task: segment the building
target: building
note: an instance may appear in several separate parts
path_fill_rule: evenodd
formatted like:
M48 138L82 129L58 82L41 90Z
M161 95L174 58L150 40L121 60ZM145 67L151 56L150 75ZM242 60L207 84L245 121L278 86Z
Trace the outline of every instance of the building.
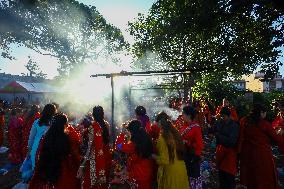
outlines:
M246 81L244 80L235 80L233 81L232 82L232 83L237 89L241 91L245 91L246 89Z
M246 82L246 89L255 92L268 92L276 90L283 91L284 89L284 80L283 76L278 73L273 80L266 82L261 80L264 78L264 73L258 72L255 73L248 76L243 77Z
M57 95L60 90L56 87L48 84L46 83L31 83L16 81L12 81L4 86L4 87L0 88L0 99L12 102L16 100L20 100L31 103L31 102L42 101L46 101L46 99L48 99L52 98Z
M24 76L16 75L8 74L4 73L0 73L0 88L1 88L9 83L13 81L28 82L32 83L33 81L33 83L44 82L49 81L49 80L37 78L30 76L22 75Z

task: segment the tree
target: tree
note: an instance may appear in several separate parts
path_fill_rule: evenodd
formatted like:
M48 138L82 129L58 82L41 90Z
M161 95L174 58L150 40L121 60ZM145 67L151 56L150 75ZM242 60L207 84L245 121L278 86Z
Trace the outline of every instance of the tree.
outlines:
M29 76L32 77L34 77L44 79L47 77L47 74L43 73L41 69L39 68L38 64L29 57L29 60L26 66L25 66L29 72Z
M82 68L84 65L94 63L100 58L107 58L112 61L118 61L116 54L124 50L127 44L125 42L121 32L118 28L106 23L105 19L100 14L95 7L91 7L81 4L74 0L45 0L23 1L19 2L8 0L8 3L3 3L0 7L0 14L4 16L0 18L2 25L0 32L1 47L3 48L2 56L12 58L9 53L9 44L16 43L32 49L41 54L56 57L60 64L58 71L61 76L65 76L72 75Z
M183 77L184 93L186 97L190 88L189 84L192 79L201 80L204 73L215 74L222 78L237 77L245 74L249 74L259 67L267 73L276 73L281 63L276 59L280 56L280 52L277 48L282 45L281 36L283 37L283 33L275 24L281 22L282 17L278 10L265 6L260 5L257 1L242 9L238 9L234 1L215 0L158 0L151 8L148 16L140 14L135 22L129 24L131 33L137 41L132 48L132 52L137 60L136 64L142 68L145 61L154 62L145 69L158 68L154 65L164 64L159 69L165 67L171 69L191 69L204 70L197 72L193 72L191 77L185 74L178 77ZM148 56L149 52L155 52L155 58ZM173 78L173 84L177 78ZM268 12L274 13L270 16ZM259 12L261 8L265 9Z
M193 96L198 99L199 98L204 97L207 99L209 99L215 103L213 104L220 104L224 98L228 99L231 101L236 100L238 96L244 95L244 91L241 91L236 88L232 82L216 75L208 74L205 75L203 75L201 80L197 82L196 83L192 90L193 90Z

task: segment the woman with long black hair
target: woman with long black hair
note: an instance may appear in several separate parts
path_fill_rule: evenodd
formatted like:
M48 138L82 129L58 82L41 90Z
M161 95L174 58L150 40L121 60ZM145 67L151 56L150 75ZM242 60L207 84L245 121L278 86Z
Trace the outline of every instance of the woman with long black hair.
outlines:
M241 184L245 185L249 189L277 189L281 187L279 187L275 164L271 148L272 142L277 143L280 147L284 145L283 137L277 134L270 124L266 119L266 108L260 104L256 104L250 114L246 117L241 120L240 129L240 139L239 143L240 159L240 178Z
M128 155L127 168L128 175L130 183L136 181L137 189L151 189L153 184L154 176L154 162L151 157L153 152L153 147L151 139L141 124L141 122L137 120L133 120L128 124L127 129L130 133L130 140L128 143L118 144L117 148Z
M77 177L81 178L83 181L83 189L106 189L108 186L110 169L111 167L111 162L110 141L109 124L104 118L104 109L100 106L95 106L93 109L93 114L94 120L92 124L88 130L88 148L86 154L82 163L78 171Z
M70 189L80 189L80 181L76 178L76 174L80 163L79 145L75 146L71 144L77 143L77 141L73 141L73 138L66 131L68 124L68 120L66 114L59 113L54 116L52 123L49 129L44 137L41 141L37 155L38 159L36 164L34 176L31 179L29 188L32 189L50 188L63 189L67 188Z

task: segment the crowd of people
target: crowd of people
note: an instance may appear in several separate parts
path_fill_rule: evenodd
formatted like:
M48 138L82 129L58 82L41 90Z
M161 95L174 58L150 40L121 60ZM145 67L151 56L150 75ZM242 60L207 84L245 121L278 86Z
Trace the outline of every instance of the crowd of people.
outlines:
M132 188L139 189L201 189L205 186L201 172L201 166L206 148L204 136L208 136L210 141L216 141L214 159L218 171L219 189L234 189L239 184L244 186L248 189L277 189L281 188L271 147L277 144L280 152L284 154L284 103L280 103L278 115L272 123L266 120L266 108L261 104L255 104L250 113L240 119L235 109L225 98L222 104L214 110L204 101L198 101L181 106L181 115L177 119L173 119L163 110L157 114L152 123L144 106L138 106L134 109L136 117L126 120L121 126L120 133L116 133L117 137L113 140L109 123L106 119L103 107L95 106L91 112L86 114L77 125L71 125L67 114L62 113L58 104L54 103L46 104L41 111L38 105L31 105L27 111L14 106L9 112L8 129L7 137L9 145L9 159L12 163L21 165L20 171L23 181L27 183L29 189L80 189ZM0 147L3 143L6 111L0 106ZM237 183L236 178L239 172L241 180Z

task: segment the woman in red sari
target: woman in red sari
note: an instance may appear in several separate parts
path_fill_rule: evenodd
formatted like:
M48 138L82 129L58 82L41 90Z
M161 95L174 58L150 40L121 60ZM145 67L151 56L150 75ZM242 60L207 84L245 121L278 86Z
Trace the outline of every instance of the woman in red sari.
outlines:
M241 184L245 185L249 189L279 189L278 181L276 171L274 159L272 153L271 146L271 142L276 142L278 145L283 146L284 140L281 136L276 134L275 130L272 128L270 123L265 120L266 114L266 109L261 105L255 105L252 111L249 116L245 117L241 122L240 133L240 141L239 145L240 153L240 172Z
M129 143L118 144L117 148L128 155L127 166L127 170L128 174L129 182L133 184L135 189L151 189L153 185L154 175L154 162L151 157L153 152L153 147L151 139L146 132L142 125L140 121L136 120L132 120L128 125L127 129L130 133L131 137Z
M104 109L100 106L95 106L93 109L93 113L94 121L88 130L89 130L88 138L89 138L87 151L83 161L78 171L77 177L81 178L83 181L82 185L84 189L107 189L108 187L111 164L110 140L109 126L108 122L104 118Z
M23 157L26 157L28 150L28 141L30 133L30 131L35 120L39 118L40 116L39 110L39 106L37 105L32 105L30 110L26 117L25 118L22 130L22 141L23 139L22 147L22 151Z
M5 113L3 109L1 107L0 110L0 148L3 144L4 140L4 134L5 120Z
M37 154L37 161L34 174L29 184L29 188L32 189L80 189L80 180L76 178L77 171L80 164L79 145L78 139L79 138L67 124L68 120L66 115L59 113L54 116L54 117L51 125L45 136L42 138Z
M13 109L11 112L11 116L9 120L8 130L8 134L9 150L9 160L14 164L18 164L22 162L23 158L22 154L21 133L23 123L23 119L18 116L19 114L19 110L17 109Z

